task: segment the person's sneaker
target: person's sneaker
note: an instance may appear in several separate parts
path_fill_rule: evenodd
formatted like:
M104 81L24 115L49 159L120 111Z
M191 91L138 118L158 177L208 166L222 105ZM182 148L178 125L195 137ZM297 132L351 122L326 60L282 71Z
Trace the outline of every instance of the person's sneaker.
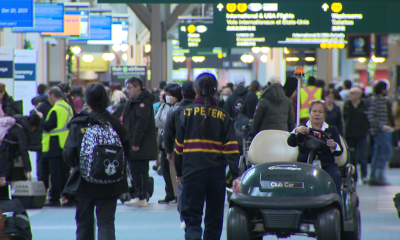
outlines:
M180 225L180 229L185 229L186 227L186 225L184 221L182 221Z
M146 199L141 200L138 198L136 198L131 200L123 203L125 204L123 205L130 206L143 207L147 207L148 205L148 203Z
M158 200L158 203L161 204L166 204L173 203L174 200L175 202L175 199L173 199L165 197L164 199Z
M44 206L49 207L61 207L61 205L60 201L55 202L49 201L48 201L44 203Z

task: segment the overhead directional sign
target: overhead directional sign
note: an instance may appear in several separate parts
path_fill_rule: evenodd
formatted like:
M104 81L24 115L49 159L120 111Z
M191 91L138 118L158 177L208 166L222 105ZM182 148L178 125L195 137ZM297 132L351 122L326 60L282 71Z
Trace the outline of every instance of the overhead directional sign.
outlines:
M324 48L344 48L347 41L344 33L327 33L319 35L311 34L305 34L295 33L289 36L292 42L288 41L286 42L288 35L284 33L253 32L237 32L217 31L214 24L181 24L179 27L179 46L184 49L207 48L212 48L216 47L227 48L264 46L271 47L296 47L313 48L320 47L320 42L324 41L332 43L331 45L323 45ZM315 43L311 41L320 41ZM294 42L295 40L299 42Z
M174 47L172 51L172 56L183 56L188 57L199 56L203 56L207 58L211 57L216 58L225 58L230 56L229 49L225 48L218 47L212 48L190 48Z
M332 2L309 3L305 4L301 1L289 4L281 1L278 3L230 3L226 4L225 8L219 11L218 5L215 5L214 12L214 21L216 31L237 32L257 32L280 33L290 34L297 33L400 33L400 24L398 24L397 15L400 10L400 1L393 3L378 2L361 4L355 3L346 3Z
M347 43L346 34L395 33L400 33L400 25L397 20L397 14L400 10L400 1L394 2L364 2L363 4L347 2L302 2L290 3L282 0L277 3L219 3L214 5L214 25L199 24L181 25L179 30L180 36L180 46L189 48L224 47L228 48L237 47L252 47L256 46L281 47L302 47L344 48Z

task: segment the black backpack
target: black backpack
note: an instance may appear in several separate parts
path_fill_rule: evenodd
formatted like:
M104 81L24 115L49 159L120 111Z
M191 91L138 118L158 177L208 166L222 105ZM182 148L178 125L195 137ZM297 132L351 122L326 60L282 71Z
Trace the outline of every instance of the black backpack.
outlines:
M244 100L243 104L240 109L238 115L233 119L234 123L234 128L236 135L237 138L240 144L243 139L245 134L243 130L242 131L243 126L244 126L249 123L250 119L245 115L243 114L243 110L244 110L246 106L247 100L249 93L247 93Z
M18 199L13 200L4 200L0 201L0 205L2 212L5 228L1 235L5 236L12 237L12 239L32 240L32 235L30 223L27 211Z

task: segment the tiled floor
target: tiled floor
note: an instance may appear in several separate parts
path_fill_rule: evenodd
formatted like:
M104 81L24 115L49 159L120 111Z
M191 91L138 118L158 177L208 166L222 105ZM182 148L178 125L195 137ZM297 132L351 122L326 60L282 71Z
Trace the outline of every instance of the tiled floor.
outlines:
M176 205L158 205L157 200L164 197L164 190L163 179L152 172L155 179L155 193L151 200L148 208L142 208L128 207L121 205L118 206L116 216L116 235L118 240L173 240L184 239L184 232L179 227L179 216L176 209ZM387 174L391 185L383 187L371 187L367 185L358 185L357 191L360 197L360 206L362 221L362 240L396 240L400 239L400 222L393 204L393 198L395 193L400 192L400 169L390 169ZM71 240L75 239L75 233L76 229L74 217L75 213L75 208L46 208L38 210L29 210L34 240ZM290 239L298 240L305 239L312 239L305 237L291 237ZM226 233L224 229L221 239L226 240ZM277 239L274 237L270 236L263 239Z

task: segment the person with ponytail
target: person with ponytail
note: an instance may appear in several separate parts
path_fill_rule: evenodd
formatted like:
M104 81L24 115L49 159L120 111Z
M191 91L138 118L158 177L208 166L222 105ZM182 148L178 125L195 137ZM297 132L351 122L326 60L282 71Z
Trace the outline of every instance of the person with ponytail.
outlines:
M226 180L226 167L228 164L231 172L234 178L234 186L239 184L239 171L238 167L239 151L233 124L228 112L218 106L215 97L218 87L218 82L212 74L204 73L199 76L195 82L195 91L197 96L193 103L182 109L180 118L181 124L175 139L175 165L177 173L177 181L180 186L183 186L181 204L181 215L186 224L185 235L185 240L200 239L220 239L223 225L224 207ZM206 202L206 211L204 221L205 228L203 235L201 226L204 202Z

